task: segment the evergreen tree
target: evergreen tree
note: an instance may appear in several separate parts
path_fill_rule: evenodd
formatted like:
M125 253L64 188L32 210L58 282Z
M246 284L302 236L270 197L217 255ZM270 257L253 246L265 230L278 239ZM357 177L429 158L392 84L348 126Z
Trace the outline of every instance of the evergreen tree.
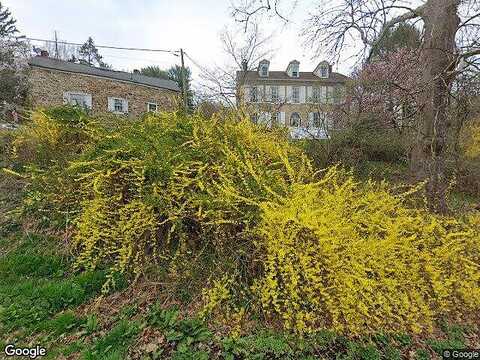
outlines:
M383 58L396 51L403 48L416 49L420 47L421 41L421 33L415 26L407 23L401 23L393 28L389 28L385 33L375 49L372 53L372 57Z
M142 75L164 79L170 79L168 71L162 70L159 66L153 65L155 66L148 66L141 69L140 68L140 72Z
M13 37L17 32L18 34L18 30L16 27L16 20L12 18L11 13L8 8L6 8L0 3L0 38Z
M79 57L78 61L82 64L93 66L97 66L105 68L111 67L103 61L103 56L99 52L94 43L92 37L89 37L85 43L81 47L79 50Z
M22 40L20 36L15 36L18 32L16 25L16 21L12 16L9 10L0 4L0 119L4 120L10 118L24 103L27 96L28 85L27 78L27 64L28 48Z
M176 82L180 89L182 89L183 82L182 77L182 69L180 65L175 65L166 70L162 70L159 66L148 66L140 70L140 73L143 75L164 79L171 80ZM191 70L187 67L185 70L185 74L187 97L187 102L190 109L193 109L193 92L191 89Z

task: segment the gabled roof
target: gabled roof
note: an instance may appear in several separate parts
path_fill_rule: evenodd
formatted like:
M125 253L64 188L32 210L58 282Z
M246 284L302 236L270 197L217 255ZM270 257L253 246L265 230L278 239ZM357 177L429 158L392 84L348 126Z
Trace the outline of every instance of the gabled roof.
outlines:
M316 75L312 72L300 72L298 77L291 77L284 71L269 71L269 77L260 77L257 71L248 71L245 73L242 71L237 71L237 82L243 81L247 82L254 81L289 81L293 82L312 81L322 82L329 83L344 83L350 78L342 74L334 72L331 72L329 78L321 78Z
M102 77L110 79L128 82L136 84L149 86L179 92L180 90L176 82L143 75L139 74L117 71L69 62L42 56L37 56L30 58L28 62L30 66L67 72Z

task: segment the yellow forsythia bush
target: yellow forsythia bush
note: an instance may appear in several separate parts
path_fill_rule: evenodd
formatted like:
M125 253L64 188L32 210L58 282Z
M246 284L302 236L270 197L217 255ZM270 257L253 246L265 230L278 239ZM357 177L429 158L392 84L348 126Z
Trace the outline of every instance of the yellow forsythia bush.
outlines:
M319 182L294 185L294 190L280 201L262 203L262 220L258 227L260 253L265 253L263 260L264 273L256 282L254 289L266 315L281 318L286 327L299 332L306 332L319 328L333 329L339 332L353 335L396 330L417 332L431 328L435 319L447 314L464 315L480 310L480 220L478 215L464 221L438 217L420 210L410 209L403 205L403 195L394 196L384 184L357 183L348 175L332 167Z
M291 191L291 183L310 181L313 175L310 163L298 148L291 144L280 130L270 132L261 129L248 121L235 121L234 117L206 119L198 115L185 116L174 112L147 116L101 138L79 157L71 162L66 173L73 181L72 187L82 204L75 221L74 243L79 251L77 267L93 268L101 264L109 263L113 272L140 274L150 264L175 254L178 249L186 248L192 251L207 246L214 251L240 239L260 218L259 203L284 195Z

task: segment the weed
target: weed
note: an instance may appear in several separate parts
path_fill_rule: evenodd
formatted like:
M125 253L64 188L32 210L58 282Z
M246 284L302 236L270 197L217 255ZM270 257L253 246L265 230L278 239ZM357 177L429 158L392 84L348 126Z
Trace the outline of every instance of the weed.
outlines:
M122 359L127 350L129 345L134 338L140 331L140 322L131 322L123 320L118 323L107 335L97 340L89 350L85 351L83 356L85 360L108 359Z

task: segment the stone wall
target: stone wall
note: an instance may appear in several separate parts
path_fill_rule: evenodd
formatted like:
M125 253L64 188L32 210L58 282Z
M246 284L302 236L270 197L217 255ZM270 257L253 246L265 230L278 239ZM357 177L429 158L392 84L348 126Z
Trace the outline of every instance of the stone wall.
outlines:
M58 71L36 67L32 67L30 78L30 101L33 107L39 107L61 105L63 104L63 96L65 92L80 92L87 93L92 95L92 114L108 113L108 97L116 97L128 100L128 116L139 116L147 111L147 102L158 103L158 110L173 110L176 106L179 100L179 93L171 90L158 88L95 76Z

